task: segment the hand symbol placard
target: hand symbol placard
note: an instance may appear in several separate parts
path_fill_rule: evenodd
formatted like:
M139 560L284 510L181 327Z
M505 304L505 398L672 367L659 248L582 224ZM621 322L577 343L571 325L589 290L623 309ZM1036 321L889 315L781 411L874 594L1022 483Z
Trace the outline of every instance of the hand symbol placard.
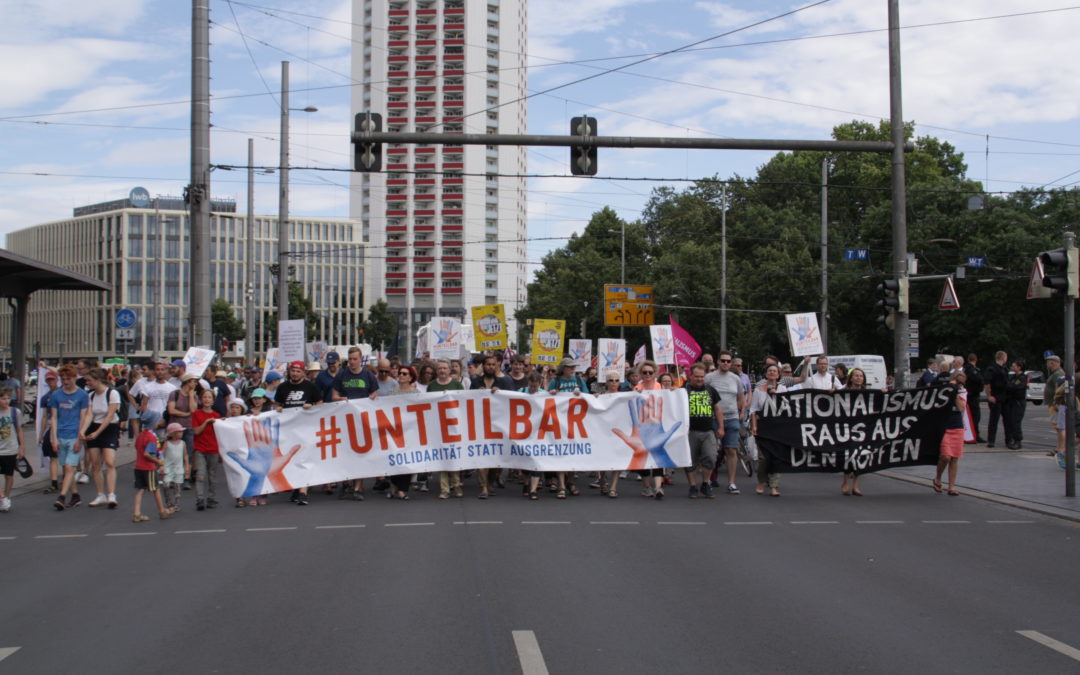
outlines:
M644 468L646 460L651 456L659 468L675 468L675 463L663 447L683 422L678 422L669 430L663 429L663 399L658 396L642 396L628 402L633 427L629 435L619 429L612 429L613 433L626 443L634 452L627 470L640 470Z

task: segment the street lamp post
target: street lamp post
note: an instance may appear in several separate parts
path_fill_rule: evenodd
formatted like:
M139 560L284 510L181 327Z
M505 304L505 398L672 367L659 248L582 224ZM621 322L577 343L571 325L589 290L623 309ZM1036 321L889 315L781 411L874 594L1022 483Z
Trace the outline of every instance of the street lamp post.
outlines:
M722 245L721 258L721 295L720 335L721 349L727 349L727 310L726 306L727 284L727 258L726 215L728 208L726 189L726 184L722 186L721 195L721 241Z
M289 107L289 62L284 60L281 64L281 104L280 127L279 172L278 262L280 272L277 279L278 295L278 321L289 320L288 312L289 296L288 292L289 270L289 210L288 206L289 190L289 110L296 110L306 112L316 112L317 108L311 106L295 109Z

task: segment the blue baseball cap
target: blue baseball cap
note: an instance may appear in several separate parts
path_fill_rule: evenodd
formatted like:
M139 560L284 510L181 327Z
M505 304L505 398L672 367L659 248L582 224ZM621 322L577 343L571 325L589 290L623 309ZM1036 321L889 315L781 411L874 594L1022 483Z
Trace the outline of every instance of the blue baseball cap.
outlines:
M175 360L171 362L171 366L178 367L186 367L186 362L182 359L175 359Z
M283 379L283 376L279 373L275 371L270 371L264 379L268 383Z
M336 363L340 361L340 355L335 351L330 351L326 356L325 362L328 364Z

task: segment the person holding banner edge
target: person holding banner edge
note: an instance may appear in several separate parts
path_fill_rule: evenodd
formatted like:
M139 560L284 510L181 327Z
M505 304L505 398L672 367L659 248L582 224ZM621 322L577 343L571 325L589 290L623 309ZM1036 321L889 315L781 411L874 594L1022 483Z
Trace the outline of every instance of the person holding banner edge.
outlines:
M933 481L933 489L938 493L942 492L942 476L946 468L948 469L948 496L957 496L961 494L954 488L958 471L958 463L963 454L964 438L964 424L963 420L967 406L965 385L966 381L966 375L962 369L951 374L948 385L956 389L955 403L949 415L944 436L941 442L940 458L937 465L935 477Z
M758 433L758 413L763 409L767 398L773 394L787 392L787 387L779 382L780 376L779 364L771 363L765 368L763 383L754 389L750 407L751 415L751 434L756 437ZM777 497L781 496L779 489L780 474L770 471L768 453L760 451L757 468L759 480L755 490L756 494L763 495L767 484L770 491L770 496Z
M854 472L844 472L841 493L844 496L852 495L861 497L862 493L858 485L858 473ZM848 374L847 383L844 389L852 390L857 389L866 389L866 374L861 368L855 367ZM852 485L849 487L849 480Z

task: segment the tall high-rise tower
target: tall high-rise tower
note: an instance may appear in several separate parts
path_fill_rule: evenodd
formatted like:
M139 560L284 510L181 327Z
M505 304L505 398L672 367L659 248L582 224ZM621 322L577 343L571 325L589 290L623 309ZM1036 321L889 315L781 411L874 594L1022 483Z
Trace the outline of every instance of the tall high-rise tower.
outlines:
M510 146L386 144L383 150L383 170L379 173L352 173L350 215L362 222L369 239L367 298L385 298L407 332L410 346L417 327L436 315L468 317L470 306L503 303L513 331L512 312L526 301L526 182L526 148ZM353 0L353 25L353 113L368 111L383 114L384 129L391 132L434 131L449 134L524 134L526 129L526 0Z

